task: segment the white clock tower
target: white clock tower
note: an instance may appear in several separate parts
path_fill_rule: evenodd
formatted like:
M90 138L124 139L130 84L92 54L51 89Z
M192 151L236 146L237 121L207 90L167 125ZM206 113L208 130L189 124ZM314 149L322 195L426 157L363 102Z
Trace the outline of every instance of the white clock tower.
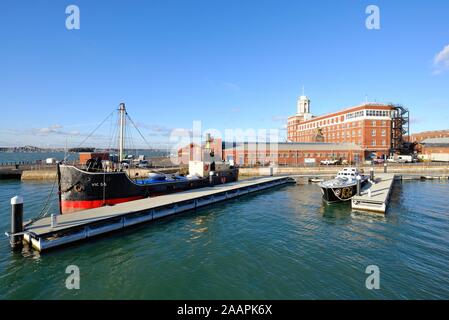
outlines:
M303 91L301 96L297 98L297 113L299 116L303 116L304 120L304 121L309 120L311 119L310 106L310 99L306 96L304 94L304 88L303 86Z

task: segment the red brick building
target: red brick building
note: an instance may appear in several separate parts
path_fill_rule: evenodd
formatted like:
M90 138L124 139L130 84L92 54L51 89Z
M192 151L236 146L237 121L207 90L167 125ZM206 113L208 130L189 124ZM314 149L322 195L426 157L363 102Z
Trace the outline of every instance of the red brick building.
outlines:
M190 144L178 150L178 164L182 164L186 165L191 161L196 160L201 161L203 156L203 150L208 149L218 156L222 155L223 144L221 139L215 138L210 137L208 142L203 143L200 147L200 145L194 143L190 143Z
M363 160L364 155L364 151L361 147L351 143L343 143L339 144L329 143L299 143L285 142L283 143L274 143L270 144L260 143L243 143L237 144L231 147L226 147L223 151L223 157L225 161L233 160L235 164L242 166L253 165L267 165L271 164L282 165L290 165L319 164L321 160L346 160L350 163L358 163Z
M408 141L414 144L414 151L417 153L422 153L423 151L423 146L422 142L427 139L445 138L449 138L449 130L436 130L432 131L426 131L412 134L408 137Z
M96 158L100 158L102 160L109 160L110 154L106 152L80 152L79 155L79 164L84 165L90 159Z
M449 162L449 137L443 137L439 138L429 138L422 140L420 144L422 145L421 153L419 157L424 160L433 161L440 161Z
M432 131L428 131L417 133L410 135L410 142L412 142L421 143L423 140L431 138L445 138L449 137L449 130L436 130Z
M365 152L365 157L373 153L379 156L390 153L392 146L392 127L393 123L392 118L396 111L396 106L387 104L367 103L352 107L336 112L319 116L313 116L310 112L310 101L305 95L298 98L296 114L288 118L287 129L287 135L288 141L297 142L315 142L319 141L333 143L353 143L361 147Z

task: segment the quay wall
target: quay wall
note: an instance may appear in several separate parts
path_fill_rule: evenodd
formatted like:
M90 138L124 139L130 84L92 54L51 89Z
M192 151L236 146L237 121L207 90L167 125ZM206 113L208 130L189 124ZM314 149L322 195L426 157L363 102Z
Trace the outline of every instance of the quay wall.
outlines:
M28 170L22 172L21 180L52 180L56 179L57 174L56 170Z
M390 165L387 166L388 173L394 173L427 174L431 173L440 174L449 174L449 164L423 164ZM316 175L325 174L334 175L344 166L325 166L303 167L277 166L279 167L273 167L273 175ZM49 169L45 170L24 170L21 179L24 180L51 180L55 179L56 173L56 169ZM250 168L239 168L239 176L243 177L262 176L266 176L270 175L270 167L254 167ZM153 169L131 169L130 177L136 177L136 173L138 173L137 177L147 177L150 172L174 173L179 172L179 168L157 168ZM378 165L374 166L365 165L357 167L363 169L365 173L369 173L370 168L374 168L375 173L383 173L383 165Z
M289 167L279 166L277 167L273 167L273 175L298 175L329 174L333 175L343 168L342 166L326 166L304 167ZM386 168L388 173L429 173L449 173L449 164L441 165L435 165L425 164L427 165L418 164L416 165L390 165ZM239 176L265 176L270 175L270 167L254 167L252 168L240 168L239 172ZM359 169L363 169L365 173L369 173L370 168L374 168L375 173L384 173L384 166L375 166L363 165L358 167Z
M13 169L0 169L0 180L7 179L20 179L20 177L22 173L22 171Z

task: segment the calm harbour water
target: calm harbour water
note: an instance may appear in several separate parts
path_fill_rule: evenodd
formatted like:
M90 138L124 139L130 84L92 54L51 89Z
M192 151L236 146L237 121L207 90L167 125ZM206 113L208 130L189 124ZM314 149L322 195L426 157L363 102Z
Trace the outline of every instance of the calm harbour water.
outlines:
M66 155L68 160L75 160L75 155L70 153L66 154L63 152L19 152L21 153L15 152L0 152L0 163L9 163L22 162L20 161L26 162L45 161L45 159L50 158L54 158L60 161L62 161Z
M78 159L78 153L69 153L67 154L63 152L5 152L0 152L0 164L5 163L13 163L22 161L25 162L33 162L41 160L44 161L48 158L54 158L60 161L66 157L66 160L71 161ZM163 150L127 150L127 153L136 156L140 155L144 155L148 157L152 157L163 156L167 155L167 152Z
M0 242L0 299L263 299L432 299L449 298L449 212L448 207L449 181L410 181L395 184L389 215L383 218L366 215L351 214L347 204L327 206L321 202L319 188L315 185L297 185L280 187L161 220L70 247L42 254L31 251L12 253L5 237ZM51 186L47 183L21 183L17 181L0 181L0 232L8 230L10 221L9 198L17 194L24 195L26 216L30 217L38 214ZM72 264L79 266L81 274L81 290L65 289L65 268ZM380 290L365 289L365 267L375 264L381 271ZM56 210L56 202L53 198L53 205Z

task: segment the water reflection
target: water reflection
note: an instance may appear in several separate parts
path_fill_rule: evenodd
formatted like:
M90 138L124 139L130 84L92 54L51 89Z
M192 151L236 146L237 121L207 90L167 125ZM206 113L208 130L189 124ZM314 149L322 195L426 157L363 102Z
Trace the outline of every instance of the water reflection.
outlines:
M212 213L213 214L197 216L193 219L191 224L194 226L190 228L190 237L185 241L189 242L201 238L204 234L208 232L209 228L208 227L214 220L214 214Z
M449 298L449 290L447 269L449 253L447 237L449 218L446 208L449 183L421 182L396 183L391 196L392 202L386 216L360 214L351 210L350 203L339 203L328 205L322 202L320 189L315 185L292 185L257 193L158 221L57 251L40 254L27 248L17 254L10 253L7 241L0 243L0 298L37 298L54 299L69 298L190 299L195 298L224 299L281 299L312 298L348 299ZM382 290L368 292L364 287L366 265L375 263L383 269ZM78 264L85 280L77 293L70 292L64 287L65 269L68 264ZM0 203L0 225L5 231L9 226L9 194L23 191L24 185L9 185L0 190L11 189L3 194L4 204ZM43 187L34 185L28 197L27 210L39 212Z
M350 202L348 201L346 202L328 203L322 200L322 203L320 208L320 212L325 219L326 217L330 221L338 219L348 219L349 216L350 218L351 209Z

